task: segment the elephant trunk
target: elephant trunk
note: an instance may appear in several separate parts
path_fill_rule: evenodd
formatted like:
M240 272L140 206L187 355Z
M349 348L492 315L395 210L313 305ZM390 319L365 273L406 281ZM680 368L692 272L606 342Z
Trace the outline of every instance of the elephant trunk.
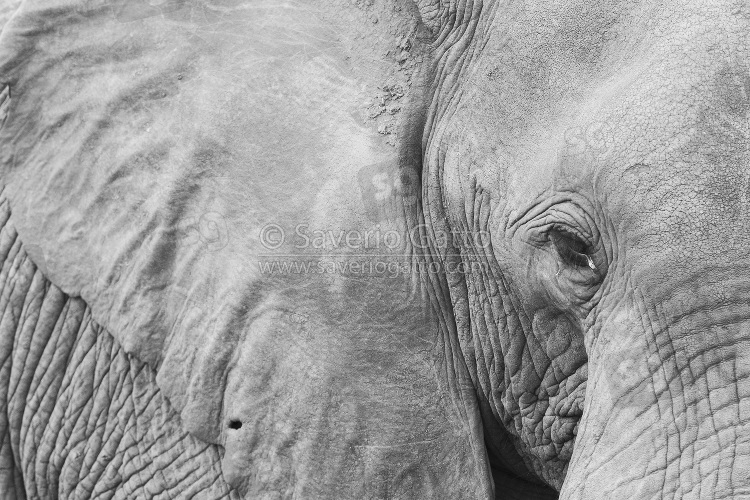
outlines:
M750 494L750 363L750 320L741 299L749 291L729 272L708 291L691 289L679 293L662 290L635 290L602 324L596 338L589 338L589 376L585 407L574 450L560 498L568 500L638 498L735 498ZM656 292L662 293L656 306L649 306L648 296L657 297Z

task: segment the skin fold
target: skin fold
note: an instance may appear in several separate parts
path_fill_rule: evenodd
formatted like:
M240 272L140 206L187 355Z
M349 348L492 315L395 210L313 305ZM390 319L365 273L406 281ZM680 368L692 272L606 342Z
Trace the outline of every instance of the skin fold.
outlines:
M78 2L27 0L0 11L9 19L0 36L0 177L2 185L0 369L0 492L4 498L409 498L750 498L747 273L749 88L747 8L739 2L364 1Z

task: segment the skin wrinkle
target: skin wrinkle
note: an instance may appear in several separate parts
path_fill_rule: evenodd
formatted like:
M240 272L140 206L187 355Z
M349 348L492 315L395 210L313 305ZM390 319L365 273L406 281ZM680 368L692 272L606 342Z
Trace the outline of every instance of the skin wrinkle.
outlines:
M481 335L477 335L475 332L475 338L478 337L482 338L481 337ZM530 350L525 350L525 352L530 352ZM538 368L537 370L538 374L540 371ZM475 221L477 220L475 217ZM487 314L487 312L484 313ZM526 349L528 348L523 348ZM486 312L486 309L485 310ZM546 432L545 433L546 435Z
M469 253L469 256L472 257L479 255L479 249L475 249ZM478 292L476 292L471 296L479 296L481 297L482 290L481 286L478 290ZM488 283L488 281L484 280L483 276L482 274L481 279L481 280L477 282L477 286L481 285L481 283ZM485 329L488 322L481 322L482 325ZM474 334L475 336L477 335L477 331L476 327L471 329L475 332ZM491 310L483 309L487 312L484 313L486 314L492 311ZM489 283L497 283L497 281L491 281L490 279ZM473 259L468 259L468 263L471 263ZM489 323L490 325L494 322L490 321ZM481 340L481 334L479 337L480 337Z
M481 235L481 228L488 226L489 215L490 211L489 206L489 195L485 196L483 191L477 191L476 180L474 178L475 190L475 196L474 223L471 235ZM489 340L491 348L487 350L490 362L488 362L490 373L496 373L500 371L504 371L504 365L501 358L494 357L495 350L494 339L498 337L496 330L491 327L493 331L490 333ZM485 290L491 290L485 300L488 301L497 296L497 292L493 289L492 285L493 281L489 279ZM482 236L482 243L488 245L487 252L491 254L492 250L491 244L491 240L485 241ZM483 309L488 312L493 310L490 306ZM495 321L490 321L488 325L496 325ZM484 212L484 216L481 216L482 208L485 208Z
M472 15L464 22L459 22L460 30L447 24L444 28L448 39L439 38L434 44L434 61L432 65L435 69L432 78L433 89L430 94L432 100L439 100L445 104L439 108L429 105L425 128L426 134L426 144L425 151L431 151L430 143L435 135L435 125L447 121L453 108L450 104L460 99L460 88L458 84L463 76L463 69L470 63L473 52L472 44L482 8L482 2L478 1ZM450 113L445 115L434 113ZM475 2L471 2L472 7Z
M455 354L454 353L458 352L459 347L453 341L454 335L447 335L448 342L444 344L446 350L443 359L452 359ZM445 376L446 380L451 381L457 380L456 376L456 372L453 368L453 364L449 364L445 367L449 370ZM425 187L425 206L431 206L430 199L429 197L431 192ZM441 219L432 219L429 217L425 217L425 221L443 220ZM451 250L450 246L445 250L450 254L455 254ZM458 310L454 301L453 305L454 307L450 310ZM458 362L463 364L463 359L459 359ZM443 252L439 249L438 249L438 255ZM442 325L453 324L451 323L444 323L443 321ZM445 308L441 308L440 311L445 311ZM455 392L451 390L451 394L455 394ZM459 390L458 394L461 395L462 394ZM440 170L436 171L439 175ZM436 296L440 297L443 295L438 295ZM450 350L447 349L450 345ZM451 298L452 301L456 299ZM445 335L443 338L446 339ZM428 186L431 184L427 184ZM464 405L466 404L464 401Z
M447 332L441 332L443 341L446 349L450 344L452 348L449 352L445 352L443 359L452 359L458 348L453 342L454 336L450 330ZM449 311L457 311L455 297L446 293L439 293L437 294L432 294L431 297L437 297L439 301L441 297L449 296L452 304L454 307L452 309L438 308L437 310L442 312ZM431 191L426 187L435 184L427 183L424 189L424 204L429 207L431 206L430 199ZM449 381L457 380L452 377L456 374L452 369L454 365L450 364L445 367L449 370L445 377ZM426 216L423 219L420 211L420 222L424 220L432 228L431 221L443 219L433 219ZM441 330L447 325L453 325L453 321L447 322L442 320L441 325ZM426 121L429 123L431 119L429 114ZM461 318L457 316L456 320L460 323ZM447 290L442 290L441 288L440 292L447 292ZM450 246L446 251L450 252ZM458 360L459 364L464 360ZM431 257L428 262L432 263ZM435 286L434 285L431 281L431 286ZM437 170L438 176L440 171ZM453 390L450 394L454 394ZM438 256L440 251L438 250Z

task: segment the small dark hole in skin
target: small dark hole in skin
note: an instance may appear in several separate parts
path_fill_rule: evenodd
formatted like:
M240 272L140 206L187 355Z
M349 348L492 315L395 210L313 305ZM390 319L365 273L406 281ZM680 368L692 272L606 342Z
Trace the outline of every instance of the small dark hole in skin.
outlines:
M242 422L238 420L231 420L229 423L229 428L235 430L240 429L242 426Z

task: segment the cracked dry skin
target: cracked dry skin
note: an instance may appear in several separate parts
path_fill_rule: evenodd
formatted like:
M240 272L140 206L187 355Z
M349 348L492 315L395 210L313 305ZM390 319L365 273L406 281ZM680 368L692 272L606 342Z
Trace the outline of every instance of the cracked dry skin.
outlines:
M28 0L0 7L0 184L0 406L0 495L4 498L474 498L491 499L750 498L750 412L748 274L750 91L748 40L750 12L743 2L617 1L592 2L427 0L147 2Z

